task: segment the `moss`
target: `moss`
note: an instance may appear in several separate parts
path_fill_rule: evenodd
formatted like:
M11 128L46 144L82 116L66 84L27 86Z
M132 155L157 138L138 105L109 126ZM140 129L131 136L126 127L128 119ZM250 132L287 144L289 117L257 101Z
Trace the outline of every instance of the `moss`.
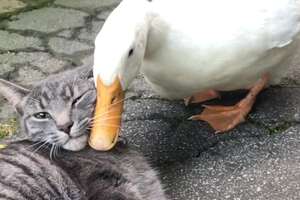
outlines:
M11 16L19 14L21 12L29 11L35 9L40 8L45 6L50 5L52 4L54 0L21 0L22 2L26 4L27 5L23 8L17 9L11 12L0 13L0 21L10 18ZM1 25L4 26L3 24ZM0 27L2 28L4 27Z
M272 127L268 127L269 132L271 135L284 132L286 130L292 126L293 125L292 122L283 122L281 123L276 126Z
M13 118L5 122L1 123L0 124L0 139L2 139L6 137L11 136L16 133L18 128L17 121L15 118Z

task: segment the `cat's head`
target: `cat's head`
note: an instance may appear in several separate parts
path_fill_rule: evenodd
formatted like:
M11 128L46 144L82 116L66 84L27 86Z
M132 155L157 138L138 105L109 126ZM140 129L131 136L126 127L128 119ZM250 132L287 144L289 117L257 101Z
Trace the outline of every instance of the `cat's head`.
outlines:
M86 68L79 68L74 70L65 72L61 74L52 76L43 81L32 88L28 89L16 84L0 79L0 92L13 106L19 115L20 122L22 131L26 134L29 140L36 142L46 142L53 145L59 146L67 150L76 151L83 149L87 144L90 122L93 114L96 97L96 92L92 76L91 70Z

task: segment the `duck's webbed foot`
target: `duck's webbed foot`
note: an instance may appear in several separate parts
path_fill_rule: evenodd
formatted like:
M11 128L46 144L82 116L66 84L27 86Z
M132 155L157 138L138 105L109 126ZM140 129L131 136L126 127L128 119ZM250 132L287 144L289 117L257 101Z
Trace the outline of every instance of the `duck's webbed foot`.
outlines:
M215 129L217 133L222 133L232 129L239 124L245 121L245 118L250 111L254 103L255 103L256 97L264 88L267 84L269 78L266 74L259 80L255 84L250 90L246 97L240 101L240 102L233 106L204 106L205 108L201 114L192 116L190 119L195 120L202 120L207 122Z
M207 90L207 91L195 94L195 95L188 97L184 98L184 102L186 106L190 104L196 103L200 103L217 98L220 98L220 96L219 92L218 92L214 90Z

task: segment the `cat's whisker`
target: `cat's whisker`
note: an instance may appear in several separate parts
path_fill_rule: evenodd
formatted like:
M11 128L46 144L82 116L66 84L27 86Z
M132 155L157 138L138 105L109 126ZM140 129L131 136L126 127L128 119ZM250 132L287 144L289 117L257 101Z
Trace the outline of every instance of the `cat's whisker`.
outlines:
M113 106L123 102L129 99L135 95L130 95L132 96L125 97L125 98L118 101L110 105L110 107L108 107L108 109Z
M118 125L113 123L108 123L105 121L100 120L94 123L89 124L90 128L91 127L95 125L107 125L111 124L114 125ZM118 126L120 126L119 124Z
M120 116L113 116L111 117L103 118L96 120L91 121L89 124L93 124L104 121L112 119L119 119L122 117Z
M53 154L54 159L58 158L57 157L56 151L57 147L57 145L54 145L54 149Z
M99 124L99 126L108 127L113 127L120 128L122 127L118 125L106 124ZM87 127L88 130L90 130L94 127L90 126L92 127Z
M38 141L36 142L35 142L27 147L26 149L29 149L34 147L42 143L43 142L45 141Z
M60 146L58 145L56 145L55 152L56 157L58 158L59 154L59 152L58 151Z
M37 148L32 152L35 153L38 151L48 143L48 141L43 141L43 143Z
M55 145L53 144L51 144L50 155L50 160L53 160L53 150Z
M28 98L38 103L40 103L40 100L36 99L32 97L30 97Z
M112 112L115 112L113 110L109 110L99 115L95 116L89 119L92 120L93 120L104 116Z
M58 155L59 155L61 150L61 146L59 145L58 144L58 148L57 152L58 150Z
M110 110L110 106L111 107L120 103L127 100L135 95L130 95L132 96L129 96L112 104L107 108L108 110L108 111L97 116L92 117L95 118L97 118L107 114L114 111Z
M76 130L74 131L76 132L80 132L80 131L85 129L86 126L89 126L90 122L90 121L87 117L87 120L82 123L78 124L78 126Z

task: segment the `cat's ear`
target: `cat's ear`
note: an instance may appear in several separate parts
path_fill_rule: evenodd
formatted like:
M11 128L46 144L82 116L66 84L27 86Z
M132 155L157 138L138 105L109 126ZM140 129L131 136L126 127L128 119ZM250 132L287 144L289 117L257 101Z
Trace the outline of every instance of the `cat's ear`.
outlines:
M17 106L22 100L22 99L31 91L23 87L10 82L2 79L0 79L0 95L4 96L4 98L8 100L8 102L12 105L18 110Z

